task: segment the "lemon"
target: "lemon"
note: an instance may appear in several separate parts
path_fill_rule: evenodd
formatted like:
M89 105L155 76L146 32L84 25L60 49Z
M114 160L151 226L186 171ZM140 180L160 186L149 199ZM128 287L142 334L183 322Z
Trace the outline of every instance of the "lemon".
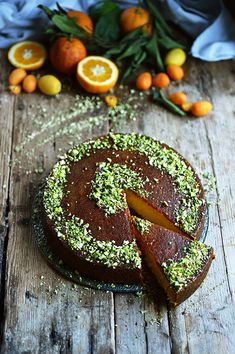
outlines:
M165 58L165 65L174 65L181 66L185 63L186 59L186 54L184 50L180 48L175 48L171 50L167 53L167 54Z
M61 84L61 83L55 76L51 75L45 75L41 77L38 82L38 86L41 92L47 95L54 95L58 94L61 90L62 85Z

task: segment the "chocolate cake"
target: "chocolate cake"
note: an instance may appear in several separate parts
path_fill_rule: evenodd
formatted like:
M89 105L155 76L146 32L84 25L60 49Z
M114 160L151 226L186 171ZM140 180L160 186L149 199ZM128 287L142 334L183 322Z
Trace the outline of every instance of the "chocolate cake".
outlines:
M141 253L137 245L135 232L133 228L130 210L134 210L139 216L180 235L192 240L199 239L204 223L206 209L203 189L199 179L193 169L187 161L173 149L149 137L133 133L129 134L111 134L85 142L71 149L55 165L47 179L44 194L44 227L49 246L56 252L63 261L81 273L89 277L114 283L124 283L129 284L139 282L141 275Z

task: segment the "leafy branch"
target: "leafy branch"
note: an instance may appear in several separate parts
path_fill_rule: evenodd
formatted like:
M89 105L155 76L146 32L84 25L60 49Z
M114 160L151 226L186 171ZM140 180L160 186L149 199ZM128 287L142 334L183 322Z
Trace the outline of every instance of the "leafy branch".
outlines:
M47 33L53 40L58 36L76 37L80 39L85 43L87 50L95 54L101 54L117 62L119 66L124 61L128 60L129 64L122 76L122 80L135 73L138 68L151 58L153 59L155 68L160 71L165 71L162 55L162 51L168 50L174 48L184 48L184 46L176 41L172 37L171 30L167 23L151 0L144 0L144 5L150 14L151 20L149 24L152 33L146 33L144 26L136 29L124 36L121 35L120 26L119 22L121 10L118 5L111 0L104 0L98 2L89 8L89 14L95 24L94 31L92 34L88 33L76 23L76 19L69 17L64 9L57 3L57 10L50 10L47 6L38 5L47 15L54 26L48 29Z

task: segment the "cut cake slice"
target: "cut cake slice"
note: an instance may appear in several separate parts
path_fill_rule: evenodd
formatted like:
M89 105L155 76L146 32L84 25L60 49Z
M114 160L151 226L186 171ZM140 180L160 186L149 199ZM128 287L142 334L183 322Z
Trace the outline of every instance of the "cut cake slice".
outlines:
M191 294L195 292L205 278L206 275L215 256L212 248L199 241L191 241L184 236L143 219L137 217L133 217L133 222L135 226L135 232L138 245L148 266L165 292L171 304L175 306L187 299Z

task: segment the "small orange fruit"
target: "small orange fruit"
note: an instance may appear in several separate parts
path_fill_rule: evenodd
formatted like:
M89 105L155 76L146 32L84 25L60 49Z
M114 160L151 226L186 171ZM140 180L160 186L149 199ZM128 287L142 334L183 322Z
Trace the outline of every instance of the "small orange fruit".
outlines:
M186 102L182 104L181 107L183 110L183 111L188 112L190 111L193 105L193 103L191 102Z
M148 72L143 72L145 73L141 73L137 78L136 83L137 90L138 89L142 91L144 91L149 90L152 84L152 77L150 73Z
M184 71L182 67L181 66L170 64L172 65L168 65L166 71L167 69L167 73L171 79L176 81L181 80L184 76Z
M11 85L8 87L11 92L15 95L18 95L21 91L21 86L19 85Z
M87 53L86 49L84 45L80 40L75 38L70 40L65 37L60 37L55 41L50 50L50 59L53 66L60 72L66 74L71 74L75 72L77 65L79 61L86 57Z
M31 41L22 41L12 46L8 52L8 59L12 65L18 68L22 68L26 70L35 70L41 67L44 63L46 59L46 51L45 47L41 44L37 42Z
M23 81L23 82L22 86L24 91L27 93L31 93L35 91L37 87L37 78L33 75L27 75Z
M10 74L8 78L8 81L10 85L16 85L20 84L27 75L26 71L24 69L18 68L16 69L14 69Z
M79 11L72 11L72 10L67 12L68 17L76 19L76 23L88 33L91 34L93 33L93 23L91 18L86 13Z
M206 101L199 101L195 103L194 102L191 109L191 113L195 116L198 117L206 115L212 110L212 104L210 102Z
M179 105L180 106L187 102L187 97L185 93L181 92L176 92L171 94L170 94L168 98L168 99L176 105Z
M107 106L112 108L116 106L118 101L117 97L114 95L108 95L104 97L104 100Z
M159 73L153 77L152 80L152 85L156 87L161 88L167 87L170 83L170 80L168 75L164 73Z
M99 56L88 56L79 62L77 68L77 78L82 87L88 92L93 93L104 93L114 87L118 79L119 72L117 66L110 60L106 58Z
M121 13L120 20L120 26L122 30L125 34L130 32L136 29L149 23L150 19L150 15L148 11L140 7L132 7L126 9Z

